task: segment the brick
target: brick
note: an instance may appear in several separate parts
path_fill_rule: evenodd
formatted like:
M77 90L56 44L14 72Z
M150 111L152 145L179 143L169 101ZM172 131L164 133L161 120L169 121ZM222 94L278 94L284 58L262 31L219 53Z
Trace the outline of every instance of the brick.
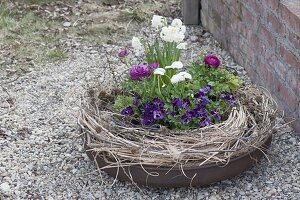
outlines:
M285 47L281 46L279 46L279 53L283 60L292 67L292 69L295 73L299 75L300 74L299 70L300 72L300 63L297 58L291 51L286 49Z
M274 56L273 55L272 60L270 63L272 70L273 68L277 75L277 76L281 78L282 80L286 80L288 69L288 67L283 63Z
M252 48L256 48L260 46L261 44L261 42L260 42L258 37L256 33L251 31L250 32L249 30L247 39L252 47ZM255 51L256 54L259 52Z
M275 12L276 12L276 11L279 7L279 0L265 0L266 7Z
M300 31L299 33L289 32L289 36L288 38L291 44L300 55Z
M290 92L290 90L286 87L285 83L278 81L279 82L278 87L277 89L280 97L284 105L285 103L287 107L290 112L294 112L295 111L298 104L297 97L295 93Z
M257 27L257 19L255 17L247 8L243 7L242 10L242 20L246 25L252 29L254 29L254 31Z
M276 40L274 35L273 37L273 35L270 31L269 32L265 26L260 26L258 32L267 43L267 44L273 48L276 48Z
M250 0L246 1L247 5L252 8L254 12L258 15L261 15L263 12L263 8L262 3L261 1L253 0Z
M289 86L290 86L291 90L295 92L296 94L300 94L300 77L291 70L287 72L286 75L286 81Z
M252 49L248 41L242 37L240 37L240 49L246 56L249 60L254 61L255 61L256 58L253 48Z
M279 8L279 12L283 20L293 29L295 33L300 33L300 1L298 0L281 0L281 2Z
M267 19L268 26L276 33L282 36L285 34L285 28L284 26L276 16L270 12L268 12Z

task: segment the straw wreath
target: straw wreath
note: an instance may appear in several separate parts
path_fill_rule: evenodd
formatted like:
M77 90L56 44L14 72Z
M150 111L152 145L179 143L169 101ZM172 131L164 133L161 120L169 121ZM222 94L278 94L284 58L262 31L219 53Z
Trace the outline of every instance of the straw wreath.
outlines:
M107 88L98 89L89 91L86 99L85 106L82 110L78 120L86 145L90 150L95 152L100 156L104 156L112 162L106 167L124 167L133 165L174 167L175 165L198 166L213 163L225 165L232 159L241 155L246 154L261 146L274 132L275 120L275 115L277 111L277 105L265 89L254 86L248 86L238 90L235 95L238 99L237 106L232 109L227 119L223 122L202 128L184 131L171 130L166 127L160 126L145 127L132 123L133 119L125 118L119 114L112 111L111 106L115 97L120 91L113 89L107 92Z

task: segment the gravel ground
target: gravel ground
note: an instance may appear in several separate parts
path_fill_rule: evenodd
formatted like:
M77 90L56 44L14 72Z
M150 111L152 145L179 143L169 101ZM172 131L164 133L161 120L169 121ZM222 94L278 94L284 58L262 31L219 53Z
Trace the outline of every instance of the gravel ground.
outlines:
M3 90L0 93L0 199L136 199L300 199L300 155L299 151L300 143L299 137L287 126L283 126L278 132L269 151L268 157L270 162L264 159L258 165L236 177L202 188L155 189L143 187L138 188L130 184L117 181L113 186L112 178L103 173L103 181L102 183L98 172L87 157L83 150L76 123L78 112L80 108L80 97L84 90L92 84L95 76L99 70L99 65L105 61L100 57L113 46L87 48L79 47L74 52L72 57L63 62L39 66L12 82L6 83L14 78L9 77L4 73L0 74L0 82L6 82L3 86L8 93ZM186 60L194 57L203 50L211 51L221 56L224 64L237 71L240 76L249 84L250 81L242 67L236 65L232 59L209 34L204 32L200 27L192 27L187 29L189 34L188 40L190 47L185 56ZM9 112L4 106L10 105L15 107Z

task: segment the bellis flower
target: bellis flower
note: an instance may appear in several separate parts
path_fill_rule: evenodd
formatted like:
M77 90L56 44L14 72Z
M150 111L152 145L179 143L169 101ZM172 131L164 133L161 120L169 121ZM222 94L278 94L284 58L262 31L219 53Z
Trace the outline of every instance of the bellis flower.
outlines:
M129 75L132 80L141 80L142 78L146 78L150 77L151 73L150 68L149 70L148 66L144 65L137 65L139 66L135 66L131 67L130 72L129 70Z
M206 55L204 58L204 63L211 67L215 68L219 68L221 63L219 59L214 55Z

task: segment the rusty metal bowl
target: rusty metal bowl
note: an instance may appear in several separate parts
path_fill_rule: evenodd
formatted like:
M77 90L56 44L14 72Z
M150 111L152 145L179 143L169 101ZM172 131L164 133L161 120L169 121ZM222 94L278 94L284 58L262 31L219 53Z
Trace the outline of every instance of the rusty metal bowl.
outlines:
M207 164L200 166L183 166L183 170L178 166L173 168L161 166L160 167L143 165L143 168L139 165L120 167L119 169L115 168L106 168L102 170L113 177L117 177L118 180L133 182L139 185L170 188L179 187L190 187L205 186L237 175L255 165L265 153L261 152L264 151L270 146L272 139L271 135L259 149L255 149L251 152L232 159L225 165L217 164ZM98 155L84 144L88 156L92 161L97 162L97 166L101 168L109 165L109 162L104 155ZM155 176L150 175L148 173L155 174Z

